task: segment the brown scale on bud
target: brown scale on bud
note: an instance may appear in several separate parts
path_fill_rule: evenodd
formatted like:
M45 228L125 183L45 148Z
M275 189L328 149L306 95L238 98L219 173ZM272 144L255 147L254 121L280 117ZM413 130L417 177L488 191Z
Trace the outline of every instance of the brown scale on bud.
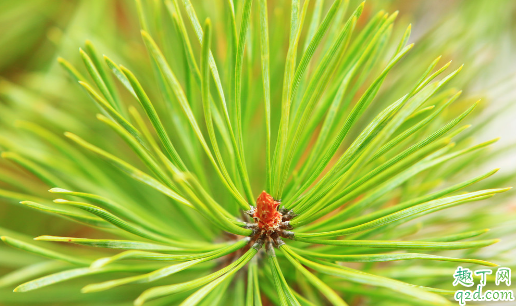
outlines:
M295 233L287 231L293 229L293 228L289 221L297 215L292 210L288 210L284 208L278 209L281 202L280 200L276 200L264 190L257 199L256 204L256 208L252 206L250 210L245 212L254 219L255 223L247 223L245 227L253 230L252 237L252 241L269 241L277 246L284 244L281 238L282 237L293 239Z

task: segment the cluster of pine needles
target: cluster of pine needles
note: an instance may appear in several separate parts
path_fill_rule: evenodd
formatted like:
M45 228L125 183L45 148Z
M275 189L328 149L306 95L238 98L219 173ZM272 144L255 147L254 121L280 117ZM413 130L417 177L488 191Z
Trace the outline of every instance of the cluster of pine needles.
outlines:
M458 265L477 268L514 264L503 256L512 249L510 243L483 253L481 249L500 242L496 237L514 232L514 222L493 233L486 228L511 219L503 209L510 175L494 176L498 169L485 169L496 156L489 148L498 138L478 142L475 136L497 116L480 116L485 104L463 96L452 84L468 85L468 77L460 78L462 66L444 62L431 44L410 45L411 25L401 31L394 26L398 12L373 11L367 4L344 0L240 1L136 0L141 40L132 40L120 33L118 49L100 39L87 40L76 56L83 62L57 57L61 72L53 69L43 77L33 76L20 83L1 80L2 167L0 197L37 212L37 221L16 220L42 235L34 238L0 227L3 245L0 250L0 265L7 268L0 278L0 304L19 305L265 305L449 305L453 294L452 275ZM282 223L267 233L245 211L254 210L261 193L272 197L283 215ZM85 39L80 30L72 35L73 25L90 24L88 5L97 10L103 6L86 0L71 21L70 31L51 30L49 40L56 42L75 36ZM125 20L130 30L136 32L136 20Z

